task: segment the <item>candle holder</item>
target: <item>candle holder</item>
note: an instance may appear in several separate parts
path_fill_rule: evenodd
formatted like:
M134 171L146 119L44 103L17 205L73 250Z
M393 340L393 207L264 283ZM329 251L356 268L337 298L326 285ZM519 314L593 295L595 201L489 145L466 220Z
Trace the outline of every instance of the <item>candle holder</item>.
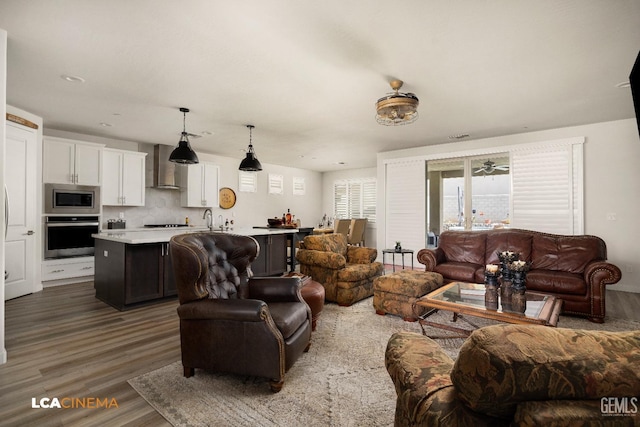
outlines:
M512 311L521 313L525 313L526 309L526 298L524 290L514 290L511 301L511 307Z
M501 264L501 273L503 281L511 281L511 273L509 269L509 264L519 259L519 253L514 252L510 251L498 251L497 254Z
M491 286L495 288L499 287L498 286L498 280L499 274L496 272L485 271L485 278L484 280L485 286Z
M502 280L500 288L501 298L503 302L510 302L513 293L513 289L512 282L509 280Z
M529 263L524 261L520 261L516 260L509 264L509 268L510 274L512 278L512 285L515 291L524 294L526 287L526 279L527 273L529 269Z
M494 310L498 310L498 291L496 287L492 285L486 285L485 296L485 306L487 309Z

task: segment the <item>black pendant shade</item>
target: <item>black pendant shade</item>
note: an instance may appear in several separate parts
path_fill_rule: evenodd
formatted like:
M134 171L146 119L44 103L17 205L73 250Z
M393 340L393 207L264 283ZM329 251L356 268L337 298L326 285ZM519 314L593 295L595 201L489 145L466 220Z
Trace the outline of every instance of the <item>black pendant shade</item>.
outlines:
M186 164L196 164L200 162L196 154L192 149L189 142L185 124L186 120L186 114L190 110L186 108L180 108L180 111L183 112L183 131L179 142L177 147L173 150L169 158L169 161L177 163Z
M246 155L245 159L243 159L239 167L239 170L246 171L261 171L262 169L261 164L255 155L251 140L253 125L247 125L250 131L250 141Z

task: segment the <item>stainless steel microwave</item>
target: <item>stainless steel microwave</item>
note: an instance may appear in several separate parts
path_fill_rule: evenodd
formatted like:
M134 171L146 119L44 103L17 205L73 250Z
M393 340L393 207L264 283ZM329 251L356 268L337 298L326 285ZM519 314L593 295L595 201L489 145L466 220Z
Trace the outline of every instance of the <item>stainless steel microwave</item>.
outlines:
M100 214L100 186L90 186L63 184L44 184L44 203L45 213L50 214L80 215L81 214Z

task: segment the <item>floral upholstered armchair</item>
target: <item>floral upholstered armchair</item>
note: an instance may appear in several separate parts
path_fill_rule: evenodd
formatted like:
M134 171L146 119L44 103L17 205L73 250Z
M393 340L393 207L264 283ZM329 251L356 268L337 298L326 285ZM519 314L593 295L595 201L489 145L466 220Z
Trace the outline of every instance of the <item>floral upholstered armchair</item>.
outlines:
M375 261L377 254L377 250L373 248L349 246L345 234L334 234L305 236L302 248L297 251L296 258L300 265L300 272L305 275L311 276L313 280L322 284L325 288L325 297L327 301L337 302L339 305L348 306L358 301L373 295L373 280L383 273L383 264Z
M529 325L511 325L501 324L478 329L465 341L455 363L434 340L412 332L396 332L388 342L385 359L387 369L395 385L397 396L395 426L627 426L640 425L639 396L640 388L640 330L623 332L577 330Z

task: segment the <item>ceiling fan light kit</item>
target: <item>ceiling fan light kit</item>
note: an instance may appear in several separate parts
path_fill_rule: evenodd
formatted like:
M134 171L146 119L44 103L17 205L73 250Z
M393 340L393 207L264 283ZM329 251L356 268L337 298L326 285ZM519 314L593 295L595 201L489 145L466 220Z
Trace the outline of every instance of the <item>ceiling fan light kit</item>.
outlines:
M245 159L243 159L239 167L239 170L244 171L261 171L262 169L261 164L255 155L255 153L252 144L252 130L255 126L251 125L247 125L247 128L249 128L250 134L250 140L248 148Z
M490 174L497 170L498 171L508 171L510 166L506 165L502 165L496 166L495 163L490 160L488 160L482 164L484 165L475 171L474 173L479 173L481 172L485 174Z
M398 91L404 83L400 80L394 80L390 82L391 87L395 92L379 99L376 103L376 119L379 124L389 126L405 125L415 122L418 117L418 113L417 108L419 104L418 98L412 93L402 93Z
M181 107L180 110L183 114L183 129L180 140L177 147L173 150L169 157L169 161L177 163L186 164L196 164L200 162L196 154L192 149L189 142L188 135L186 131L186 113L190 111L188 108Z

